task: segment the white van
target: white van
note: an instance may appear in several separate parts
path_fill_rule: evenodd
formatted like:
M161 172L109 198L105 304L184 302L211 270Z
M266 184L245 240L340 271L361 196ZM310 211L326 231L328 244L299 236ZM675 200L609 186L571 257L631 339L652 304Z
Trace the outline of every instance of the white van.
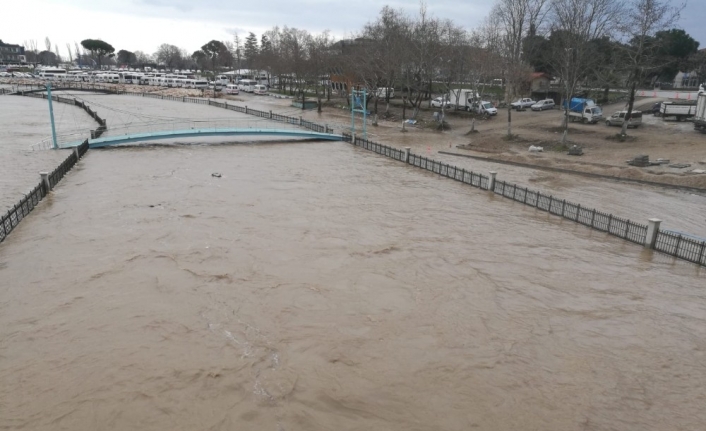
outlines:
M253 93L257 95L266 95L268 91L266 85L262 85L258 84L259 85L255 85L253 89Z
M233 84L228 84L225 88L225 93L228 94L239 94L239 90L237 85Z
M227 75L218 75L215 80L214 80L216 84L221 84L219 85L225 86L229 84L230 82Z
M627 111L623 110L624 111L618 111L616 112L606 119L606 125L611 126L615 125L618 126L622 126L625 121L625 116L627 115ZM631 113L631 117L628 123L628 127L636 128L640 126L642 122L642 111L634 111Z
M195 80L194 82L194 86L193 88L199 89L203 89L208 88L208 81L204 80Z
M238 89L245 92L252 93L254 90L255 85L257 85L257 82L253 80L246 79L242 79L238 84Z

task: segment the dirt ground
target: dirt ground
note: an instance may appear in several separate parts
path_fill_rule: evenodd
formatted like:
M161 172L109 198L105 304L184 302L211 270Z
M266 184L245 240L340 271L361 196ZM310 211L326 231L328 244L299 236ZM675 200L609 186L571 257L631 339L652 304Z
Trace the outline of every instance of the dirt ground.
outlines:
M494 117L475 120L475 132L470 134L472 119L466 112L446 112L444 130L438 130L438 123L433 118L434 109L427 108L429 102L425 102L417 117L417 124L406 124L403 131L402 110L396 103L391 105L385 119L386 105L379 103L377 127L369 116L368 139L394 146L408 146L417 152L434 153L442 151L539 167L563 169L616 177L697 188L706 190L706 174L691 172L695 170L706 170L706 135L695 131L691 122L675 122L645 113L642 125L637 129L629 129L626 141L616 139L620 127L608 127L604 123L592 124L569 123L568 145L561 145L562 110L535 112L528 110L521 112L511 111L513 139L507 139L508 113L504 108ZM324 103L322 114L312 110L296 112L305 119L337 125L339 130L350 126L350 115L344 98L336 98ZM237 96L217 95L222 98L246 104L257 109L271 109L293 115L289 100L241 93ZM212 92L191 89L150 87L133 85L105 85L126 90L176 96L213 97ZM673 164L685 164L689 167L678 168L667 165L636 167L628 165L626 161L640 155L648 155L650 160L667 159ZM652 98L638 98L634 107L647 112L653 104L664 99ZM603 106L605 118L626 105L622 103ZM572 144L582 147L584 154L580 156L568 156L568 149ZM0 84L39 83L35 81L0 79ZM542 152L528 152L531 145L544 147ZM406 117L411 118L412 110L407 108ZM368 109L374 110L372 102Z
M679 122L667 120L645 113L641 127L628 130L628 138L623 142L615 138L620 131L620 127L609 127L604 123L592 124L569 123L568 146L561 145L562 130L561 126L563 113L559 110L536 112L529 110L521 112L511 111L513 140L507 140L508 121L508 110L502 109L495 118L475 120L475 133L471 133L471 117L464 113L448 113L445 117L449 129L442 131L434 130L435 123L431 118L430 111L423 111L421 124L414 126L406 125L405 143L415 150L442 151L544 167L565 169L610 176L706 189L706 174L693 173L692 170L706 170L706 135L695 131L691 122ZM395 121L378 120L379 127L369 127L368 131L375 139L384 143L397 141L396 136L402 133L401 110L393 106L391 110ZM639 155L648 155L652 161L660 158L670 160L670 164L686 164L691 166L684 168L673 168L668 165L652 166L643 168L630 166L625 162ZM649 110L653 103L664 99L644 98L636 102L636 109ZM624 103L603 106L605 117L623 108ZM573 144L583 148L584 156L568 156L568 148ZM543 152L529 152L530 145L543 147ZM384 106L380 106L379 112L384 112ZM334 110L333 115L338 114L341 110Z

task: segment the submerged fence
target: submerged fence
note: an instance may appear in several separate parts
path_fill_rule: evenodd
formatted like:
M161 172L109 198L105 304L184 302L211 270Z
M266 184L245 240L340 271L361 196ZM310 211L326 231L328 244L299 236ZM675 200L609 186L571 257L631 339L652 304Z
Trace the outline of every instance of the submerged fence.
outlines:
M88 139L79 146L52 172L42 176L42 180L27 194L16 204L3 215L0 218L0 243L4 241L7 237L17 226L59 182L64 176L78 161L89 149Z
M230 104L226 101L221 102L211 99L183 96L173 96L150 93L121 90L96 84L88 84L65 82L53 90L60 91L68 89L75 89L93 91L98 91L110 94L123 95L130 95L147 98L213 106L279 122L295 125L319 133L333 133L333 129L325 125L321 125L305 120L300 117L294 117L282 115L268 111L263 111L249 108L245 106ZM46 87L28 84L23 87L27 90L16 94L46 99L46 95L41 93ZM106 121L93 116L100 125L96 131L96 137L92 131L92 138L98 138L106 129ZM52 96L53 100L66 103L74 104L74 99L63 98L56 96ZM38 93L30 93L26 91L35 91ZM87 110L90 115L94 115Z
M706 241L697 239L691 236L660 229L658 223L653 233L647 225L638 223L571 202L556 197L503 181L496 180L495 175L487 176L411 153L409 149L401 150L343 133L343 141L376 153L481 189L491 191L498 195L583 225L637 244L646 245L658 251L698 264L706 266Z
M81 108L99 124L98 128L90 131L90 135L91 139L99 138L107 129L107 121L102 118L85 103L74 98L63 97L56 95L52 95L52 100L61 103L73 105ZM47 95L40 92L32 93L27 93L23 92L18 94L27 97L46 99L49 97Z

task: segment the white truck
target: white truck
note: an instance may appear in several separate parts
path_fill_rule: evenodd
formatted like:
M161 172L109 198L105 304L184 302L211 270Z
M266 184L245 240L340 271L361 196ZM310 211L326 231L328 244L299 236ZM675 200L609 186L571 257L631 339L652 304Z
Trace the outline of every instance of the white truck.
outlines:
M457 110L464 109L462 110L470 111L473 107L473 103L477 101L479 98L478 94L474 91L470 89L452 89L449 93L447 99L450 103L452 107Z
M683 121L686 119L694 116L696 112L696 104L692 103L682 103L670 101L666 101L661 104L660 110L660 114L663 118L670 117L675 117L677 121Z
M693 120L695 130L700 131L703 133L706 133L706 92L702 90L699 93L697 97L697 103Z

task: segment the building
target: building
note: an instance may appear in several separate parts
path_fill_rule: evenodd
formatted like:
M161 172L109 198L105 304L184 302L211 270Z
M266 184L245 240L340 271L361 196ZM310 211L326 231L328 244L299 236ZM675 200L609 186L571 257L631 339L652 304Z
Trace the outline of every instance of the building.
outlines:
M692 88L697 88L700 83L700 78L698 73L694 71L689 72L679 72L676 76L673 84L673 88L677 89Z
M551 76L545 73L541 72L531 73L529 80L531 93L545 93L550 91Z
M21 64L26 63L25 50L23 46L3 43L0 39L0 64Z

